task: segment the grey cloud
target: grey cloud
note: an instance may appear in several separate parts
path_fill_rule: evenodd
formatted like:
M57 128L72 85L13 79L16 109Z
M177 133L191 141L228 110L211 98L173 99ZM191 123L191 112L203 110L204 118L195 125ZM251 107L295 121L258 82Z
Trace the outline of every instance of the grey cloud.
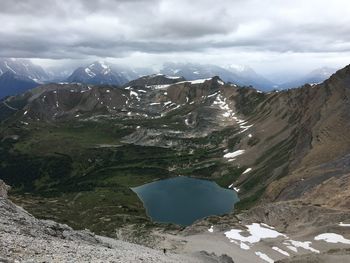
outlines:
M0 56L5 57L60 58L83 58L95 56L106 57L126 57L136 52L153 54L196 53L205 55L209 52L224 54L227 50L238 52L306 52L325 53L350 51L350 30L348 26L350 20L345 11L349 6L348 1L338 0L328 4L325 0L310 0L316 7L321 6L315 12L313 5L304 7L301 0L293 1L294 5L281 1L274 0L260 1L255 0L237 1L224 0L215 2L207 0L188 1L184 0L173 1L169 0L77 0L73 1L61 0L0 0L2 25L0 29ZM329 16L326 21L322 16Z

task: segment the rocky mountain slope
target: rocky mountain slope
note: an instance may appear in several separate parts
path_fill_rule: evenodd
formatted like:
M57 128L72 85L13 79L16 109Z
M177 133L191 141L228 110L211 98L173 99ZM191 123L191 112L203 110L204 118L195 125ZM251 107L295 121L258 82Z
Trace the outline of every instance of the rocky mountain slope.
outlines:
M240 201L231 215L206 219L192 229L185 230L195 234L203 223L207 230L214 223L216 228L224 229L236 224L236 214L241 213L240 219L247 225L254 222L265 223L287 233L313 233L312 239L323 230L330 229L329 222L350 221L349 189L350 185L349 163L350 143L348 134L349 126L350 66L337 72L324 82L317 85L306 85L299 89L277 92L264 93L248 87L240 87L223 81L218 77L188 81L181 79L158 75L144 77L126 84L122 88L76 84L52 84L39 87L21 95L8 98L0 102L1 138L0 154L1 158L0 177L14 188L11 198L37 216L65 223L76 228L87 228L97 233L153 245L159 241L152 240L150 233L156 229L164 231L183 231L178 226L158 225L148 220L141 202L129 188L153 181L179 175L187 175L212 180L224 187L230 187L239 193Z

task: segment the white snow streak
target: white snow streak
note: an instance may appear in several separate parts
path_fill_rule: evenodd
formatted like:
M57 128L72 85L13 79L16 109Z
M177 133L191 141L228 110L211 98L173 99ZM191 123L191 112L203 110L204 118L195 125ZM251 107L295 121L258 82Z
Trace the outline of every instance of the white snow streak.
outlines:
M272 249L286 256L290 256L291 255L287 252L279 248L280 247L273 246Z
M252 169L253 168L248 168L242 173L244 174L249 173Z
M263 253L258 251L259 252L255 252L255 254L265 261L270 263L274 263L274 260L270 258L270 257Z
M237 151L229 153L226 153L224 156L224 158L233 158L242 154L246 151L244 150L237 150Z

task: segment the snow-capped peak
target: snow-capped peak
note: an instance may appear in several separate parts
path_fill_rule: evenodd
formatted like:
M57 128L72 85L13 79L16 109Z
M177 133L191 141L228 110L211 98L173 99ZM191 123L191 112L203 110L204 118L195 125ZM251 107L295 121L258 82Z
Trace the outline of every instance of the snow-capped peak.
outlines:
M98 61L98 62L101 66L101 67L105 69L109 68L109 65L108 67L104 61Z
M235 64L231 64L227 66L226 65L226 69L231 70L238 72L243 72L248 70L251 69L247 66Z
M109 74L111 71L111 67L106 63L102 61L96 61L85 68L85 72L91 77L95 77L95 76L100 74L105 75Z
M39 66L34 64L29 60L13 58L0 58L0 75L8 71L19 75L24 76L36 81L40 81L47 80L48 78L48 74Z

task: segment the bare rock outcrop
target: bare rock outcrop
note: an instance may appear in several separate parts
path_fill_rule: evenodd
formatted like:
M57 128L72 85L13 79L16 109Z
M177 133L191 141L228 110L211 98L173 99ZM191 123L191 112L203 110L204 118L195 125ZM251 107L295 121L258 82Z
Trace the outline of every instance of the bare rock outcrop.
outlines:
M7 194L9 189L11 188L7 185L1 180L0 181L0 198L7 198Z

